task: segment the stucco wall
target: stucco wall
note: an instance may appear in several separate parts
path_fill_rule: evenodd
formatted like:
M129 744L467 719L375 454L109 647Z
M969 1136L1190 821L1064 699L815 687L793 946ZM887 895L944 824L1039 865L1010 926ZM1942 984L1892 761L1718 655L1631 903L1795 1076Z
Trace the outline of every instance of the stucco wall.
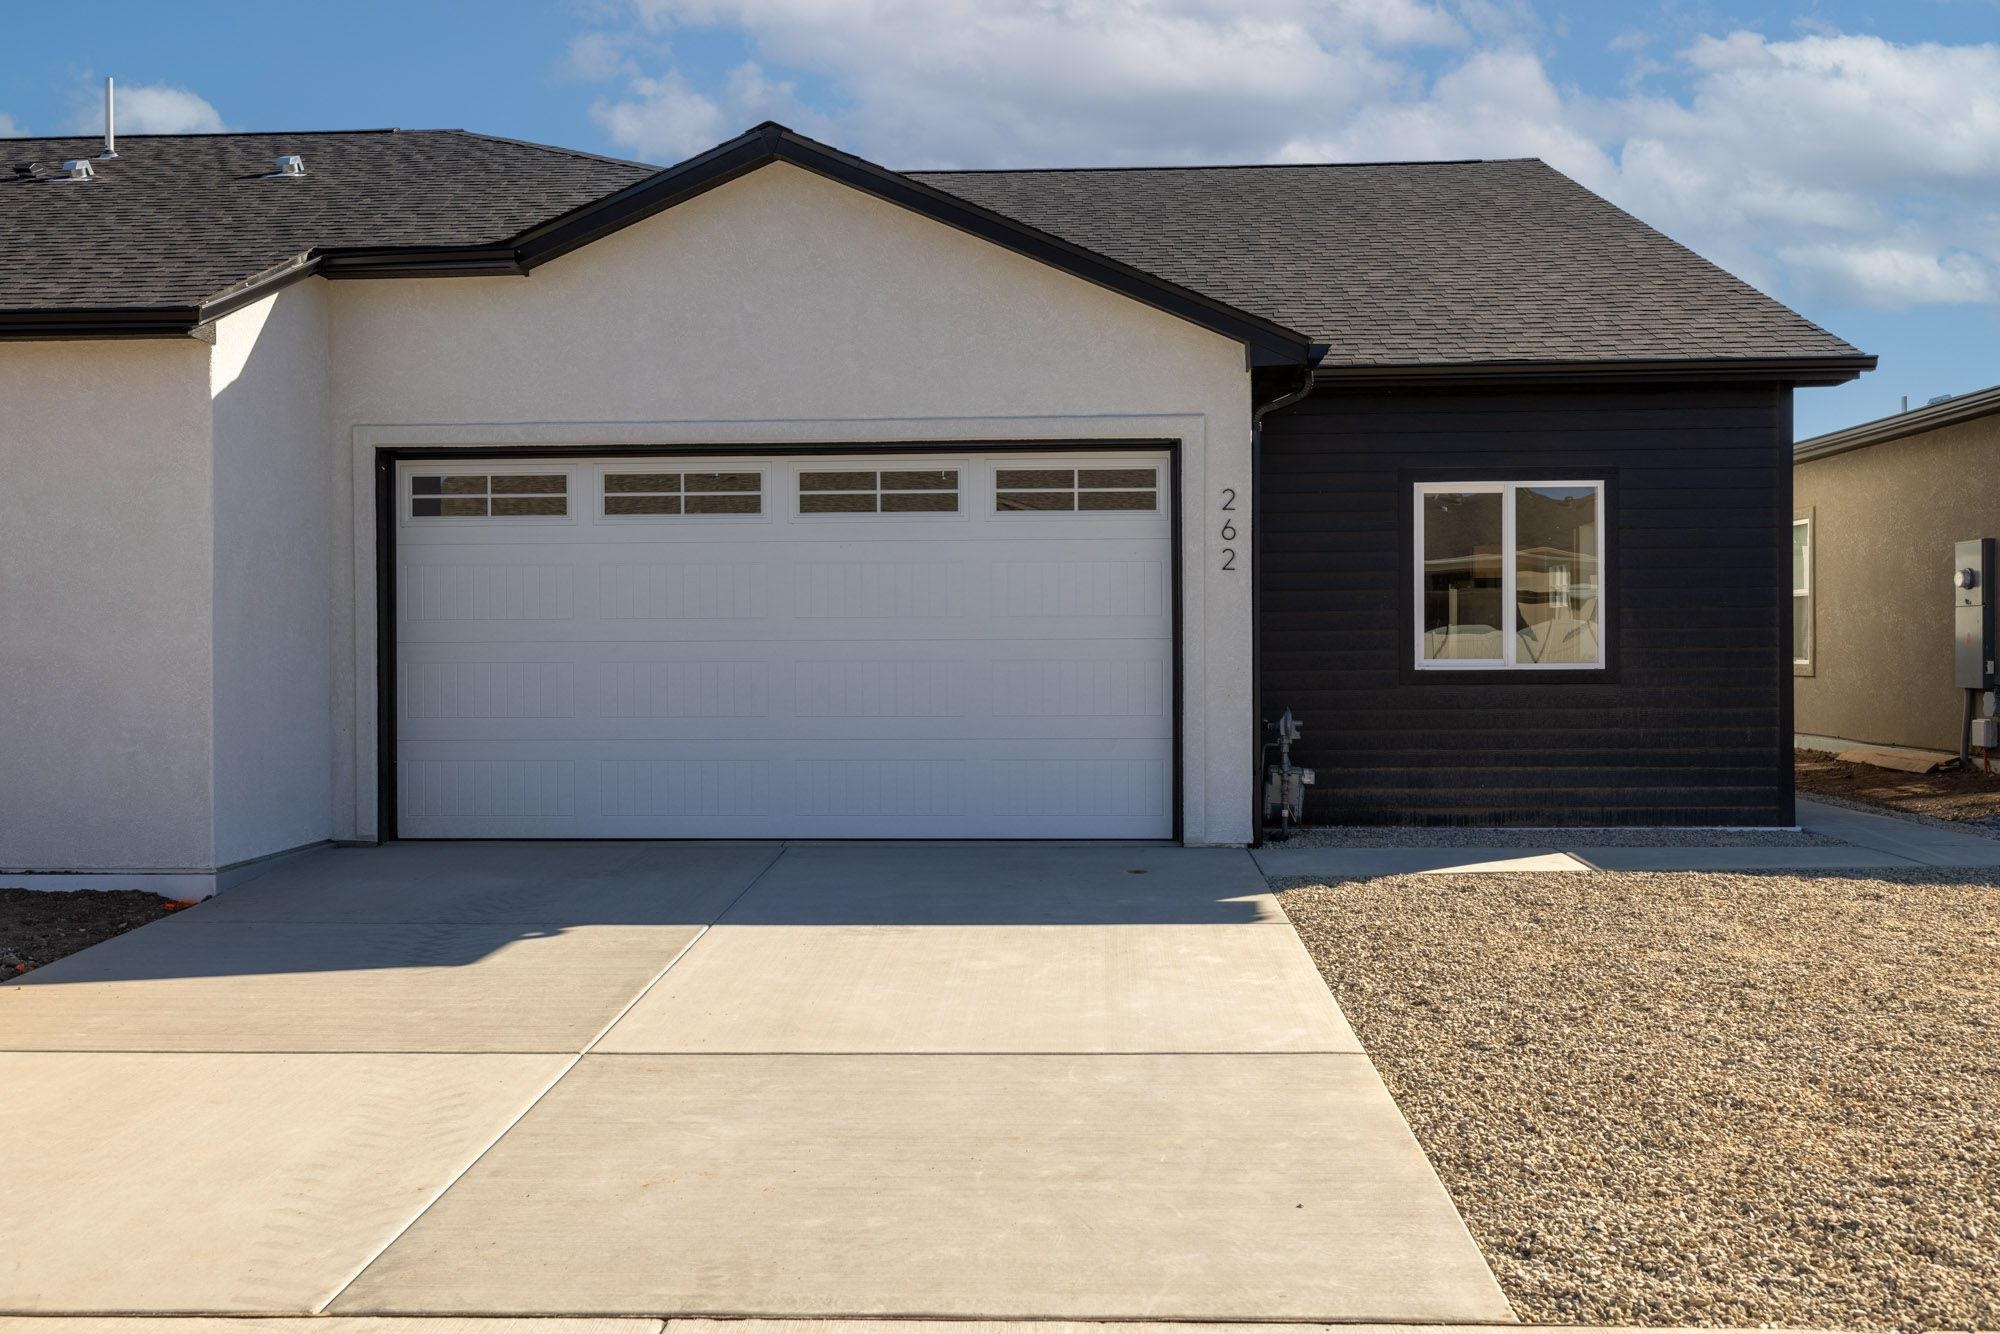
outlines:
M211 365L214 466L214 832L216 865L223 866L325 839L330 831L331 552L332 488L325 462L328 420L326 283L310 279L220 320Z
M1249 689L1249 385L1241 345L787 164L761 170L520 277L332 283L334 463L340 487L336 555L336 837L373 833L372 527L366 458L377 445L708 443L1172 437L1184 438L1184 831L1191 842L1247 839L1254 716ZM1221 487L1238 495L1233 542L1219 538ZM1221 571L1224 544L1240 552L1234 572Z
M2000 535L2000 497L1992 483L2000 473L2000 417L1989 417L1800 464L1795 469L1795 512L1815 520L1815 625L1812 669L1795 681L1795 730L1802 734L1957 752L1964 694L1955 686L1952 644L1952 547L1960 539Z
M187 340L0 344L0 633L0 869L204 869L211 866L210 723L210 423L206 345Z

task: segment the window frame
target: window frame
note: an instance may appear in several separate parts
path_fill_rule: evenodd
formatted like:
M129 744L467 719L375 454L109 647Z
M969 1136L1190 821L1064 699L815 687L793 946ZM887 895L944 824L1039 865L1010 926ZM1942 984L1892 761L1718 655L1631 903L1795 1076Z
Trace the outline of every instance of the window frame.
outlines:
M801 523L847 523L885 518L899 524L922 522L968 522L976 505L970 464L964 457L883 455L858 462L845 457L803 461L788 468L788 520ZM879 497L885 494L951 494L957 502L951 510L904 510L810 511L803 508L803 496L809 495L858 494ZM803 490L803 475L821 472L874 473L878 480L873 490L835 492ZM956 484L948 490L883 490L879 477L886 472L954 472Z
M1815 512L1810 508L1796 512L1790 526L1794 535L1802 525L1806 531L1806 543L1804 563L1804 587L1800 588L1794 579L1791 589L1794 618L1799 599L1804 598L1806 608L1805 657L1798 657L1795 644L1791 661L1794 675L1813 676L1816 660L1816 573L1815 564L1817 537Z
M422 525L427 526L505 525L511 527L541 526L576 523L579 519L579 470L571 464L540 462L504 462L446 459L407 463L398 468L397 489L400 508L398 526ZM563 514L533 514L495 515L490 512L491 478L506 476L548 476L563 475L565 510ZM489 500L489 513L482 515L416 515L414 501L442 497L416 495L415 479L428 475L488 477L488 490L482 498ZM559 493L523 493L539 497Z
M984 480L986 515L1012 524L1033 519L1065 520L1120 519L1156 520L1169 511L1167 467L1157 459L1113 460L1094 459L1088 464L1056 456L1046 460L1005 461L991 465ZM1150 470L1154 478L1151 487L1100 488L1107 491L1151 491L1155 502L1151 509L1086 509L1079 507L1066 510L1003 509L998 502L1003 490L1017 492L1031 491L1079 497L1088 490L1079 485L1083 471L1094 470ZM1001 487L999 480L1000 472L1061 470L1073 473L1072 486L1066 490L1052 488Z
M1411 644L1410 669L1420 673L1469 672L1514 676L1530 673L1595 673L1594 679L1606 679L1611 670L1610 530L1612 478L1604 476L1596 478L1523 478L1411 481L1410 531L1406 548L1411 564L1410 592ZM1594 662L1522 662L1517 659L1518 571L1516 492L1523 488L1591 488L1596 498L1597 626L1598 655ZM1501 604L1506 624L1501 627L1502 656L1497 659L1428 659L1424 651L1424 500L1430 494L1497 494L1501 496Z
M611 525L654 524L677 526L715 523L736 524L769 522L773 514L773 469L756 459L732 459L719 462L701 458L668 457L601 464L594 469L595 502L591 522ZM681 476L684 488L678 494L686 501L685 479L688 474L717 473L754 473L758 479L757 489L752 492L694 494L737 494L758 496L759 511L755 513L610 514L606 510L608 497L614 494L670 494L666 493L614 493L608 490L608 478L615 475L643 475L667 473Z

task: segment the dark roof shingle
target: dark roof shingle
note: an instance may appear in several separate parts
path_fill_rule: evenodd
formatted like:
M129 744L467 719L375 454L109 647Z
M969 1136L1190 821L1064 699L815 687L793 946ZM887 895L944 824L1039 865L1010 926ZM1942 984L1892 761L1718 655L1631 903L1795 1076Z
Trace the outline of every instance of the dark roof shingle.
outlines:
M1326 341L1328 366L1387 366L1536 361L1658 360L1858 356L1852 346L1656 231L1536 159L1429 163L912 173L915 179Z
M1326 366L1360 368L1512 363L1860 358L1852 347L1534 159L1491 162L909 173L913 180L1330 346ZM498 245L642 182L671 175L645 165L454 130L131 136L89 183L57 180L63 159L94 157L96 138L0 140L0 310L34 321L47 311L192 308L308 252ZM308 174L299 180L272 176L279 154L302 154Z
M194 304L314 248L463 245L497 242L653 174L652 167L458 131L384 131L121 136L119 159L94 163L96 178L81 184L58 179L63 159L92 158L103 146L94 138L0 140L0 309L39 310L78 307L168 307ZM273 180L275 159L284 153L304 157L306 177ZM16 166L42 163L45 177L17 176Z

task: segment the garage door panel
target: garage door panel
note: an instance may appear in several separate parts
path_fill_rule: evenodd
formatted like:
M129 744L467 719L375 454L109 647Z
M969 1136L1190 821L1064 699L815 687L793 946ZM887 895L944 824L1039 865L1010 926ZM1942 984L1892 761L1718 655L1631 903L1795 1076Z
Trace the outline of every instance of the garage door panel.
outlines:
M785 488L797 470L782 460L764 469L763 515L748 523L599 518L600 464L528 462L518 468L568 471L572 512L568 519L404 519L399 527L398 767L400 830L406 837L1162 837L1172 832L1172 587L1166 514L1042 517L996 514L980 479L1006 459L959 458L962 512L948 516L796 514Z
M398 767L405 836L498 837L730 837L1047 837L1057 827L1067 836L1157 837L1161 819L1171 821L1171 774L1159 764L1156 748L1125 743L1019 743L988 748L974 758L948 743L912 743L900 757L857 757L840 741L743 744L718 740L674 746L669 754L636 742L599 743L603 753L554 762L487 743L450 743L418 748ZM1082 827L1092 819L1106 822L1093 834ZM843 832L843 820L867 832Z

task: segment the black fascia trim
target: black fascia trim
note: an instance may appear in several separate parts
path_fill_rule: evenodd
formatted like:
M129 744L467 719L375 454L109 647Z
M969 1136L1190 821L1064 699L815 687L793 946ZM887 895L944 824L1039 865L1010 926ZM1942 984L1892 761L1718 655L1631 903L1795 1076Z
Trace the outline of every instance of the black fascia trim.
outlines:
M1313 343L1307 335L1115 260L942 191L779 127L777 156L792 163L1081 278L1238 341L1273 358L1263 364L1310 365Z
M502 246L327 252L319 267L326 277L464 276L468 274L525 272L631 224L712 190L776 160L790 163L1124 295L1248 346L1253 367L1311 365L1315 345L1303 334L804 137L770 122L678 165L526 231Z
M164 337L189 335L203 319L199 307L109 307L11 311L0 314L0 339L21 340Z
M1799 385L1832 385L1852 381L1877 366L1875 355L1857 354L1846 357L1750 358L1712 358L1677 360L1616 360L1564 362L1486 362L1449 364L1316 366L1314 374L1318 383L1362 386L1491 383L1542 383L1560 381L1692 382L1745 381Z
M527 272L517 251L509 246L486 246L456 247L414 247L357 251L328 251L318 259L316 271L328 279L484 276L521 276Z

